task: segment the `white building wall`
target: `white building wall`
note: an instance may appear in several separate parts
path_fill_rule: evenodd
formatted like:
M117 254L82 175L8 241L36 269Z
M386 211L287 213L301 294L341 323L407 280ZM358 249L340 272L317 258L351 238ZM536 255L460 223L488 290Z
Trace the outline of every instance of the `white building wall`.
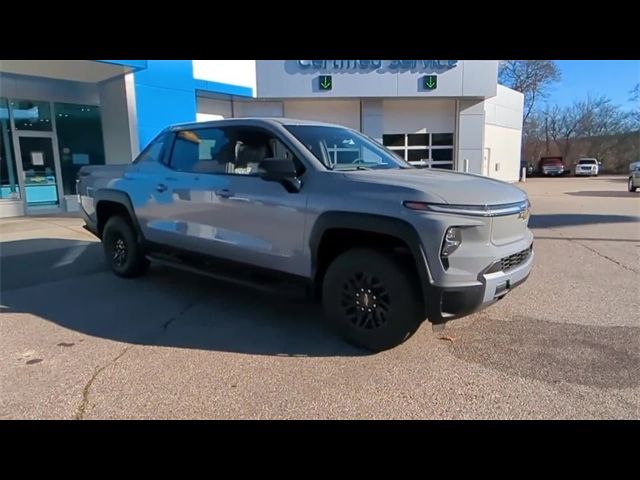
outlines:
M486 123L510 128L522 130L523 120L524 95L521 93L498 84L498 95L485 101Z
M458 171L464 171L465 164L468 164L468 172L478 174L486 174L487 171L486 164L488 160L484 147L485 115L483 101L473 101L465 100L459 102L459 116L457 138L458 151L457 152Z
M422 61L417 61L415 68L409 69L392 67L393 61L380 59L381 65L375 68L356 66L354 60L321 61L321 66L315 66L306 61L304 66L296 60L257 60L256 71L259 78L257 96L261 98L366 98L454 98L471 97L488 98L496 95L498 61L490 60L460 60L454 65L444 69L431 66L425 67ZM422 84L422 77L427 74L438 74L438 86L435 90L423 89ZM331 91L320 91L318 76L326 74L333 76L333 85Z
M211 81L252 88L255 96L256 88L256 64L255 60L193 60L193 71L195 79Z
M489 176L501 180L509 182L515 182L519 180L520 155L521 143L521 131L494 125L486 125L485 134L485 145L488 150L489 156Z
M361 122L362 132L381 143L383 142L384 126L384 118L383 99L361 99Z
M498 95L484 102L485 118L485 148L489 155L488 173L491 177L510 182L519 181L522 138L523 109L524 99L523 94L500 85L498 85Z
M318 121L337 124L360 130L360 100L288 100L284 102L284 117Z
M139 152L135 91L133 73L124 76L105 81L99 84L101 119L102 125L106 164L129 164Z

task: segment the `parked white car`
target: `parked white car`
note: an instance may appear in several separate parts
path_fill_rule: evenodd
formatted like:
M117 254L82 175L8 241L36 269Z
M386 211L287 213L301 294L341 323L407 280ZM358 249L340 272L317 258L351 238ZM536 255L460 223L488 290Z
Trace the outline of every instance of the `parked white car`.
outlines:
M597 159L593 158L581 158L577 163L574 170L574 176L585 175L591 176L593 175L598 176L599 170L600 165Z
M636 192L640 186L640 162L634 162L630 167L630 171L628 181L628 188L629 192Z

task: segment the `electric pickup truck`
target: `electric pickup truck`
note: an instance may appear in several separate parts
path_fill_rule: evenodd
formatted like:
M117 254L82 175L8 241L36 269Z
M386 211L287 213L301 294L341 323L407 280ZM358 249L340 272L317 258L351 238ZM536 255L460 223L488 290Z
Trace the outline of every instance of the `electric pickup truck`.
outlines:
M135 277L146 273L151 261L245 285L278 288L296 283L323 305L327 319L348 342L375 352L395 347L409 338L427 318L438 329L450 320L468 315L504 297L527 279L534 263L533 236L528 227L530 204L526 194L514 185L481 176L444 170L416 168L363 133L338 125L281 118L239 118L170 126L163 131L132 161L122 165L84 166L78 173L76 191L87 229L102 240L107 265L119 277Z

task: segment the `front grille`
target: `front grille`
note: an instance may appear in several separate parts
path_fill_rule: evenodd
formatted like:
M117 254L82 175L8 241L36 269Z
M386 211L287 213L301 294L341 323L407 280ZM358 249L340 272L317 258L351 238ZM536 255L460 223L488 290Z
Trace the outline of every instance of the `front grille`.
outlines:
M502 271L507 271L516 267L524 263L528 259L533 247L533 246L529 247L529 248L501 259L501 267Z

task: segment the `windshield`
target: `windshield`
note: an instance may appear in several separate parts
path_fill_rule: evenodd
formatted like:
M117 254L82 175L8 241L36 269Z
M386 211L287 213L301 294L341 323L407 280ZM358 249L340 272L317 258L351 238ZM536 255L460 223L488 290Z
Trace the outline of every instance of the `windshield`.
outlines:
M362 134L350 129L337 127L312 125L286 125L285 128L292 134L319 160L328 168L332 170L358 170L381 169L415 168L385 148Z
M579 160L578 164L582 164L580 165L587 164L596 164L596 160L594 159L581 159L583 160Z

